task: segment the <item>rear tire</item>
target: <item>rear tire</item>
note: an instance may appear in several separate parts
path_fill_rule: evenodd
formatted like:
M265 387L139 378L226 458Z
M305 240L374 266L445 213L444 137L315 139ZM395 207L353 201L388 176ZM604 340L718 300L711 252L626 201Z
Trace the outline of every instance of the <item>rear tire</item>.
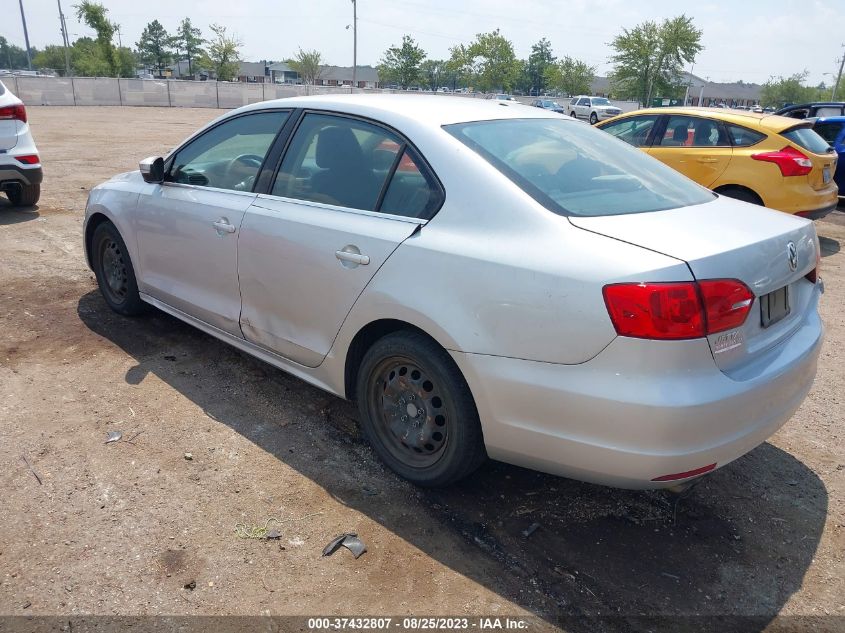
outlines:
M763 206L763 203L760 197L752 191L741 187L735 187L729 186L718 190L717 193L721 195L756 205Z
M595 125L598 121L598 119L597 115L594 111L590 116L589 120L591 125Z
M40 197L40 184L33 184L29 185L24 185L14 186L6 192L10 202L14 205L27 207L34 206L38 201Z
M116 227L111 222L105 221L96 227L91 242L91 250L94 270L100 290L106 302L113 311L125 316L136 316L146 311L146 305L140 298L133 266L126 246Z
M474 401L465 380L450 355L432 340L419 332L401 331L386 336L375 343L364 356L357 375L356 392L363 433L380 458L397 474L417 485L427 487L445 486L464 478L478 468L486 459L482 431Z

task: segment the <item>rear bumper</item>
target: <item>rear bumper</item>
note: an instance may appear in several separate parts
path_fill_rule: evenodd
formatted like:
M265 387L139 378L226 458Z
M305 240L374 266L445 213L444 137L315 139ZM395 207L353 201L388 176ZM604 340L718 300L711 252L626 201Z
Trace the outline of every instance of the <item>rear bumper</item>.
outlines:
M798 212L795 214L808 219L815 220L822 219L837 208L838 204L838 200L827 207L811 211L802 212Z
M9 182L19 182L25 185L36 184L40 184L43 179L43 172L41 166L33 167L25 167L9 164L0 164L0 185Z
M793 335L754 361L742 380L735 380L717 369L706 340L660 342L618 337L594 359L579 365L559 365L499 357L452 352L473 393L480 413L487 451L492 458L538 470L600 484L637 489L667 487L682 481L654 482L655 478L674 473L684 473L715 463L719 468L756 447L779 429L794 413L812 386L823 335L822 325L814 305Z

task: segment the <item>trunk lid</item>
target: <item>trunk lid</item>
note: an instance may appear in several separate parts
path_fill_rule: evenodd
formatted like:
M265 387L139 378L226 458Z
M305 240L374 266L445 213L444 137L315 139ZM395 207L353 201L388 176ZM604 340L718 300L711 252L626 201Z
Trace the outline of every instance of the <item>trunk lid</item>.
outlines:
M735 369L752 360L791 334L800 324L807 310L813 309L814 284L804 277L817 266L818 241L811 221L723 197L710 203L658 212L592 217L570 216L569 221L577 227L649 249L685 261L697 280L728 278L743 281L756 296L743 326L708 336L717 365L724 371ZM782 288L786 288L790 312L784 317L764 327L762 311L765 303L768 308L771 296L783 299ZM793 270L790 260L790 242L793 246L797 265Z

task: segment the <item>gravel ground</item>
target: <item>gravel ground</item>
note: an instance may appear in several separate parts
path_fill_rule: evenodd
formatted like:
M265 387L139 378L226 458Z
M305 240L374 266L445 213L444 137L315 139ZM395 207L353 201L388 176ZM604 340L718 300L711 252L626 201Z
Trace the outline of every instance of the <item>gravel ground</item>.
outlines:
M160 312L130 321L109 312L83 259L80 231L87 189L115 173L134 168L141 157L162 153L219 112L189 109L32 107L28 112L46 171L43 198L37 211L19 212L0 200L0 536L0 615L294 614L533 615L541 625L576 631L649 629L637 615L759 615L742 623L741 630L794 630L799 620L775 616L834 616L814 621L824 631L845 627L845 516L842 499L845 476L841 347L845 341L845 258L839 248L845 236L845 212L817 223L824 252L822 269L827 291L821 308L828 332L814 389L792 420L768 442L707 478L679 499L663 493L613 490L492 463L462 484L443 491L419 491L386 471L359 437L353 406L244 355ZM336 533L357 531L370 550L356 561L347 550L321 559L320 550ZM264 526L271 517L282 538L272 541L244 539L235 534L238 523ZM566 617L596 614L624 616L600 625ZM122 430L123 441L103 443L111 430ZM527 538L521 533L535 522L541 526Z

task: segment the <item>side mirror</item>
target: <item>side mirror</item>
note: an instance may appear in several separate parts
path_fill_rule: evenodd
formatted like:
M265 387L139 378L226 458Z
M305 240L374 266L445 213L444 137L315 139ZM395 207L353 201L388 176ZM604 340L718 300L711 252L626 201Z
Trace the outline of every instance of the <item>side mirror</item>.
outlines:
M148 157L139 162L139 170L145 182L152 183L161 183L164 178L164 161L162 157Z

